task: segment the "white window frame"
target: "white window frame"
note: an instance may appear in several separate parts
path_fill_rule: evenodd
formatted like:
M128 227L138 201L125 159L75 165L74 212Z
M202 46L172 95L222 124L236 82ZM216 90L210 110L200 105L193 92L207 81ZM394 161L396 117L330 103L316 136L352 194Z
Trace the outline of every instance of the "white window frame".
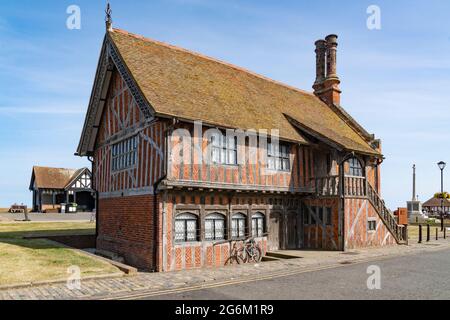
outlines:
M287 144L277 143L279 144L274 144L270 142L267 146L267 168L270 170L288 172L291 170L290 155L290 146Z
M181 213L175 217L174 239L176 243L197 242L198 240L198 218L195 214L189 213ZM190 226L194 222L194 230ZM176 231L181 229L183 231Z
M252 214L252 237L256 238L263 237L264 232L265 228L264 224L265 222L265 216L263 213L259 212Z
M226 228L225 223L225 216L220 213L211 213L206 216L204 223L205 224L204 229L205 241L217 241L224 240L226 236L225 232Z
M137 163L138 137L139 136L135 135L116 143L112 145L111 150L111 172L118 172L132 168L136 167Z
M367 229L369 233L373 233L376 232L377 222L376 218L369 218L367 222ZM372 230L371 226L372 224L374 228Z
M212 163L216 164L227 165L238 165L237 156L237 137L233 135L229 136L221 134L216 133L211 135L210 139L211 147L211 157Z
M246 232L247 217L244 214L240 213L236 213L232 215L231 226L231 237L233 240L245 238Z

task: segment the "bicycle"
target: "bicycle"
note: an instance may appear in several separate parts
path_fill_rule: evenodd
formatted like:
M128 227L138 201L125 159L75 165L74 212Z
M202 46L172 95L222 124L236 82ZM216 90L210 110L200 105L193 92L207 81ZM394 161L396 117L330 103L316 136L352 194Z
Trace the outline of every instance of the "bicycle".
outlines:
M244 263L257 263L261 262L262 258L262 251L258 244L256 242L254 238L249 238L244 242L244 246L240 248L239 253Z
M232 247L229 258L226 260L225 265L232 265L239 264L243 264L245 263L241 254L241 252L243 248L237 246L238 241L234 241L233 245L230 247Z

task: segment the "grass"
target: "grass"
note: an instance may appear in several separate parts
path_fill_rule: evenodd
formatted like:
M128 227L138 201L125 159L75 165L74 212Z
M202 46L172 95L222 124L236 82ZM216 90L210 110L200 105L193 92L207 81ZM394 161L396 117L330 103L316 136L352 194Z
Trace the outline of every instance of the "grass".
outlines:
M52 235L80 235L95 234L95 224L87 222L0 222L0 239L18 239L29 236Z
M411 239L418 240L419 236L419 226L414 224L410 225L408 225L408 235L409 239ZM443 238L443 232L440 231L440 224L430 224L430 235L431 239L435 239L435 229L438 228L438 234L439 238ZM422 224L422 238L426 240L426 232L427 228L426 224ZM450 227L450 224L446 220L445 227ZM447 236L449 236L450 238L450 231L447 231Z
M24 236L50 234L66 235L83 234L92 234L95 230L92 224L81 222L35 223L6 223L0 223L0 286L22 283L57 280L63 280L69 277L68 268L72 266L79 266L82 277L114 273L120 272L117 268L108 263L91 257L76 250L65 247L53 241L42 239L34 239L30 240L21 238Z

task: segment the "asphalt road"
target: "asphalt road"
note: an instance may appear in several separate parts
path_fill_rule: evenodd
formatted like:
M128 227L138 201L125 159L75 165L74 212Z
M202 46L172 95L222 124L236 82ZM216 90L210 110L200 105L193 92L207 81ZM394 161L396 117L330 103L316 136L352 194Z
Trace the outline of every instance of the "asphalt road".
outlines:
M256 299L273 300L283 299L294 300L324 299L328 300L353 299L450 299L450 250L445 250L394 258L366 263L351 265L345 265L337 268L311 272L290 276L254 282L244 283L167 295L145 298L143 299L197 300L252 300ZM379 266L381 274L381 289L369 290L367 286L367 281L370 276L367 272L368 266Z
M43 214L29 213L28 216L31 221L38 222L51 222L58 221L64 222L64 221L68 222L73 221L90 221L92 213L87 213L65 214ZM0 221L6 222L18 220L24 220L24 214L20 214L0 213Z

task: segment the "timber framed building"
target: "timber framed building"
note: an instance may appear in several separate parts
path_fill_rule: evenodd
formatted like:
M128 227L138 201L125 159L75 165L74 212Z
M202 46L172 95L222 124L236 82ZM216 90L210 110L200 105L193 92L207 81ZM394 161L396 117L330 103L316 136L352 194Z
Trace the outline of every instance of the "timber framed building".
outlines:
M179 48L116 29L108 22L90 102L78 149L78 155L90 157L93 162L94 187L98 193L97 218L98 227L97 248L119 253L130 263L140 268L157 271L166 271L222 265L229 256L230 244L221 240L241 239L250 236L256 237L264 251L286 249L344 250L350 248L406 244L406 228L397 224L394 216L385 206L379 195L381 191L380 165L383 159L380 142L362 128L340 105L339 79L336 73L337 36L333 35L316 42L317 74L313 92L306 92L277 82L232 65ZM279 147L274 147L276 139L270 136L267 145L257 144L257 162L239 161L239 154L248 155L251 137L249 133L241 140L224 135L229 129L252 130L279 130ZM186 144L181 132L195 137ZM196 129L195 121L202 121L202 129Z
M91 184L92 176L91 171L87 168L73 169L55 168L34 166L32 172L29 190L32 191L32 211L45 213L54 212L61 212L61 204L77 203L79 211L91 212L95 208L94 191Z

